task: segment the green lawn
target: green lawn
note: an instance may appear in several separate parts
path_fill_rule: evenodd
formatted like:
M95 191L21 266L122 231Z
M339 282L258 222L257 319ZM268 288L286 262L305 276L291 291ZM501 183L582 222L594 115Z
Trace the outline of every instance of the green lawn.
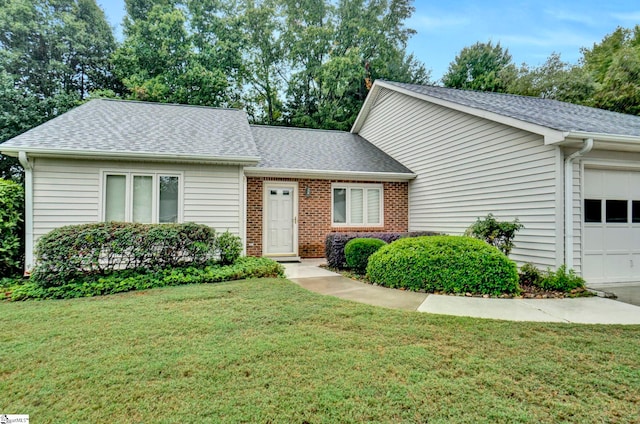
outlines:
M506 322L441 316L384 309L317 295L281 279L264 279L205 285L190 285L78 300L0 303L0 413L29 414L32 422L255 422L260 423L437 422L637 422L640 409L640 326L594 326Z

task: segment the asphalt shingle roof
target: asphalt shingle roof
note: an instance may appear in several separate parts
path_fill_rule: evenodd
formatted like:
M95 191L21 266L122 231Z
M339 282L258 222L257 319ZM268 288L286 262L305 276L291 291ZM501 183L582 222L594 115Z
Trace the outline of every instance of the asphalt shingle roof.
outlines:
M279 169L369 172L411 173L411 171L357 134L341 131L318 130L286 127L250 126L261 157L258 167Z
M385 81L386 84L396 86L420 94L517 119L526 122L565 132L572 131L631 136L640 136L640 116L629 115L547 99L507 94L454 89L441 87L418 85Z
M216 157L257 157L258 153L245 112L240 110L131 101L97 99L88 102L0 145L0 149L8 147L14 148L83 151L102 153L114 152L147 153L167 155L182 155Z

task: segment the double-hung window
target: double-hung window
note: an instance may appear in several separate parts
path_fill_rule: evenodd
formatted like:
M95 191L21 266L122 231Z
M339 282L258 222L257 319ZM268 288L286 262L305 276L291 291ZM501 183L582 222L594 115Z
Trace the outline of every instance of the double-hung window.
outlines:
M344 184L334 183L332 186L332 220L333 226L383 226L383 188L381 184Z
M180 221L181 189L182 175L167 173L128 172L107 171L103 173L104 178L103 213L104 221L120 221L146 223L175 223Z

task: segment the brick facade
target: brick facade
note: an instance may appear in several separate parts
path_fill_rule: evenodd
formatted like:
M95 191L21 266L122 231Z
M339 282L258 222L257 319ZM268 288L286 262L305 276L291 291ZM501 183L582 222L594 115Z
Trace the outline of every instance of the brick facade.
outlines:
M326 234L333 232L384 232L398 231L403 232L408 230L408 182L383 182L383 205L384 227L332 227L331 218L332 205L331 200L331 184L336 182L343 183L380 183L376 182L337 180L247 177L247 255L262 256L263 200L263 181L293 181L298 183L298 253L301 258L318 258L324 256L324 245ZM306 187L310 187L310 196L306 198L305 193Z

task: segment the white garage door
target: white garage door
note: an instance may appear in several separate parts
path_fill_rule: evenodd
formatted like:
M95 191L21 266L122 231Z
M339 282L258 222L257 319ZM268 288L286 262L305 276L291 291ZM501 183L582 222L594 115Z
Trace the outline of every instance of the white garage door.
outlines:
M583 223L584 232L583 253L583 276L589 283L640 281L640 172L632 171L585 169Z

